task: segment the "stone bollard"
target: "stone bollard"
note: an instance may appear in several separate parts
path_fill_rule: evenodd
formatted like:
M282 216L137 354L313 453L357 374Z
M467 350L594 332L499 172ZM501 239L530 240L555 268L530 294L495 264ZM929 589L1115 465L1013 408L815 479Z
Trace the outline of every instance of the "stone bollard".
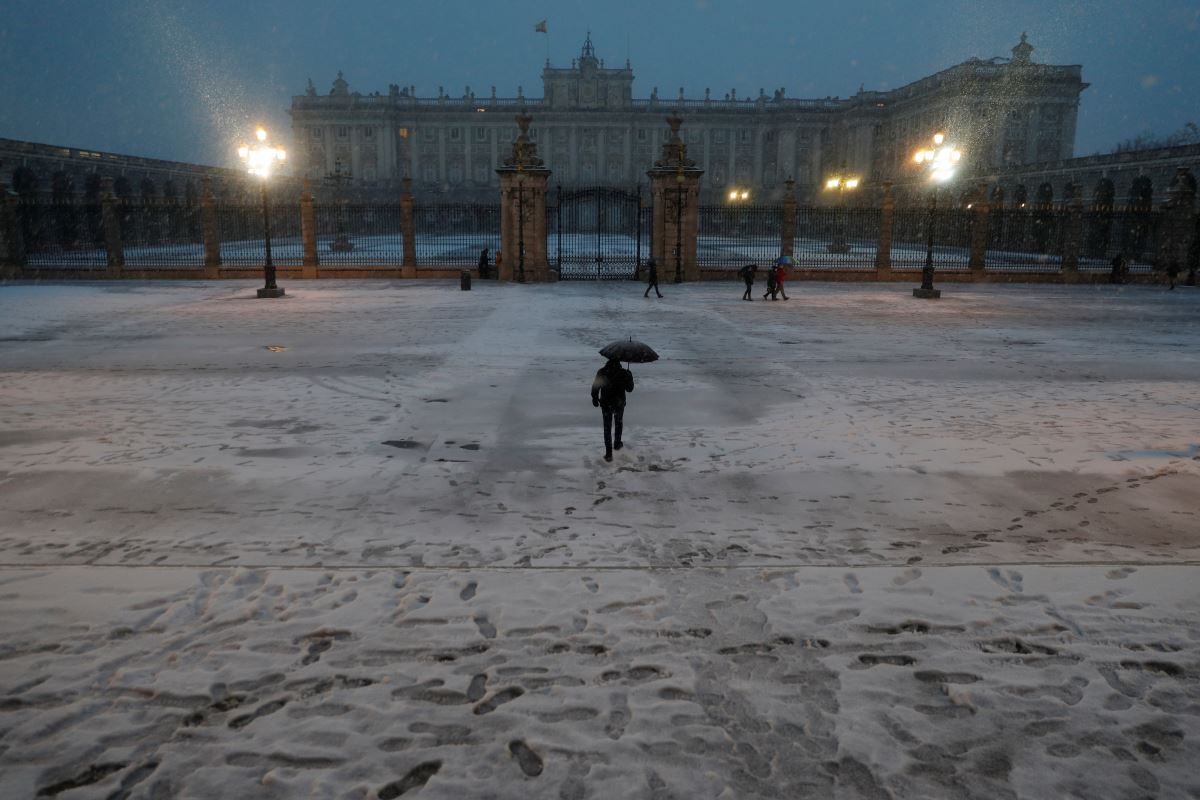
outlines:
M107 253L107 273L108 277L116 278L121 276L124 263L123 245L121 236L120 213L120 200L115 197L113 189L115 183L111 177L103 177L101 185L101 202L102 222Z

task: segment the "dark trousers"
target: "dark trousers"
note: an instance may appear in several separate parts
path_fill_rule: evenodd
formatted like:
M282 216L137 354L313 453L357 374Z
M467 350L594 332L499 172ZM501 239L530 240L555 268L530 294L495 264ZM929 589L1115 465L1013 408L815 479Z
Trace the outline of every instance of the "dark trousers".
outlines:
M649 281L648 286L644 294L644 297L648 297L649 292L652 288L660 299L662 296L658 286L658 281L656 277Z
M613 448L613 427L615 422L615 443L620 445L622 440L624 405L616 406L610 406L602 405L604 439L606 455L611 455Z
M752 300L751 294L753 283L748 280L745 284L746 288L743 297L744 300Z

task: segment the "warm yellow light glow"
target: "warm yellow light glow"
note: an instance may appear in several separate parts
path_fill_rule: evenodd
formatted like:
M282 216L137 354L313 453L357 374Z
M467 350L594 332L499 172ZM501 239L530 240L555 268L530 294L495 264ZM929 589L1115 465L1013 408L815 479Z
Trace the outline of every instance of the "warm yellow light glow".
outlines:
M924 157L925 155L924 151L917 151L914 156L915 163L920 164L924 161Z
M249 173L265 179L271 175L272 170L278 163L286 160L286 151L281 148L275 148L266 143L267 133L264 128L259 127L254 133L259 143L252 146L240 145L237 150L238 155L245 165Z
M845 181L845 187L848 189L854 189L858 187L859 183L859 178L852 178Z
M940 133L936 133L933 138L934 144L940 146L944 141L944 134Z
M741 199L743 200L748 199L749 195L748 191L743 190L741 193Z
M959 161L962 155L960 151L954 150L951 155L953 161Z
M729 192L729 199L732 200L736 200L738 197L738 192L736 190Z
M826 183L826 188L831 189L838 188L840 182L838 178L829 178Z

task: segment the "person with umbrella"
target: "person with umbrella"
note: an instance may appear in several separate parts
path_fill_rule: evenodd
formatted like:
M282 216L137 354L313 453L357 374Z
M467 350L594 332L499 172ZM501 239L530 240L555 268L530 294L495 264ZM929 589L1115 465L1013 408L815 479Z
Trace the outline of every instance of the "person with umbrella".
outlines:
M622 449L623 415L626 403L626 393L634 391L634 381L631 371L620 366L621 359L631 362L646 363L657 360L658 356L648 345L631 340L612 342L599 352L608 359L606 364L598 370L592 384L591 391L592 405L602 410L605 451L604 461L612 462L612 451Z

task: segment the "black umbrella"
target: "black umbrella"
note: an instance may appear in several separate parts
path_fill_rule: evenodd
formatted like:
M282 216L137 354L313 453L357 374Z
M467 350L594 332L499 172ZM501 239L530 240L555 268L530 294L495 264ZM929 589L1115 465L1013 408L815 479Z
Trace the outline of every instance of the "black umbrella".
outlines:
M613 341L598 352L609 359L615 359L629 363L648 363L658 360L659 356L651 347L639 341L635 341L631 339Z

